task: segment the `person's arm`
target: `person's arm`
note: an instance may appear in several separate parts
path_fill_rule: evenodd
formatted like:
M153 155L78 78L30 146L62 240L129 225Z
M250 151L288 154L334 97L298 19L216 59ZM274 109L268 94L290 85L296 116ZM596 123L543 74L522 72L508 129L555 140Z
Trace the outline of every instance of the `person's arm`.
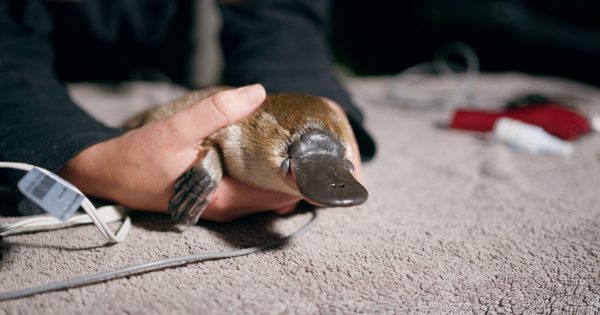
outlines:
M263 84L269 93L282 92L299 92L325 97L334 101L342 107L347 114L354 130L364 161L369 159L375 154L375 144L362 126L363 116L332 73L332 58L329 51L327 36L330 3L326 0L245 0L240 1L220 1L223 18L223 27L221 37L225 59L225 69L224 78L227 84L242 85L257 82Z
M82 150L94 144L117 136L121 134L119 130L108 128L91 117L71 101L64 86L56 77L53 70L53 62L52 49L48 38L51 26L50 19L41 1L27 0L17 0L11 1L1 0L0 5L0 160L25 162L46 168L53 171L57 171Z
M87 195L114 201L135 209L166 212L176 179L193 164L198 154L198 142L220 127L243 118L258 106L264 97L264 88L257 86L249 90L258 95L253 98L239 91L227 92L201 102L187 111L164 121L154 123L126 133L106 127L89 116L71 101L64 87L53 73L51 46L48 41L50 22L41 1L0 0L0 160L30 163L57 172ZM226 177L219 186L202 218L215 221L229 221L254 212L277 209L281 212L289 211L299 198L254 188ZM224 103L214 104L215 99L226 99ZM228 105L234 107L227 111Z

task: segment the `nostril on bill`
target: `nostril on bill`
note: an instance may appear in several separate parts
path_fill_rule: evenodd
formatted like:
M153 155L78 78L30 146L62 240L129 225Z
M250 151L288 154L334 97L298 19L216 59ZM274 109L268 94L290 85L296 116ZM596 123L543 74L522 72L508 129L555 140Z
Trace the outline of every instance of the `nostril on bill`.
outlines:
M368 198L368 191L354 177L349 168L349 163L345 162L338 157L326 154L316 153L290 159L290 168L299 189L304 198L316 204L329 207L347 207L363 204Z

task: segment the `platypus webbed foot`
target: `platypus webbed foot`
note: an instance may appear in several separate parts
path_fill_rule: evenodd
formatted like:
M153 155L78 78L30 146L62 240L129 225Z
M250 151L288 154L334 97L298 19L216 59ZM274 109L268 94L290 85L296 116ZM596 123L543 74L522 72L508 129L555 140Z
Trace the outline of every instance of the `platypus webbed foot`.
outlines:
M330 134L319 130L314 130L305 134L289 147L290 163L290 168L295 181L301 193L310 201L324 206L339 207L347 207L362 204L368 199L368 193L364 186L359 183L352 174L353 168L352 164L344 158L344 148L339 141Z
M213 192L215 191L222 176L222 172L219 159L215 150L210 149L202 161L191 169L184 173L176 183L174 189L174 194L170 200L168 209L172 219L177 222L189 225L195 224L199 219L202 213L207 207Z

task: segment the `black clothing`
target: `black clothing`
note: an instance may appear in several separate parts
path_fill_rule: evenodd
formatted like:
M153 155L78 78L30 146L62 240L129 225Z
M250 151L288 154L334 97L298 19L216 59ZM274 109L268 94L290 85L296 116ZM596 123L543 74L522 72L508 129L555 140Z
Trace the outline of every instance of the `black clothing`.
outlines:
M25 162L56 171L82 150L94 144L121 135L120 130L107 127L93 119L70 100L62 82L80 80L127 80L136 69L146 67L168 68L177 77L185 77L184 70L175 70L169 65L187 58L193 6L191 1L151 0L92 0L70 1L0 0L0 160ZM264 84L268 92L301 92L332 98L346 110L353 125L364 158L368 159L374 155L374 144L361 126L362 115L331 73L331 59L326 43L328 0L254 0L250 1L228 1L220 5L223 17L222 39L225 55L225 84L240 85L258 82Z

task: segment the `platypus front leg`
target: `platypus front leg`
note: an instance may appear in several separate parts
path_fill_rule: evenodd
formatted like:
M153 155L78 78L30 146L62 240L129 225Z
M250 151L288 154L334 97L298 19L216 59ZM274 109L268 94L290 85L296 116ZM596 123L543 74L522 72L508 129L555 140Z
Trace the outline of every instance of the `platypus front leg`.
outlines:
M174 194L171 198L169 204L169 211L171 218L177 222L191 225L196 223L207 206L213 193L221 180L223 172L220 157L217 149L213 147L207 147L202 151L206 153L200 162L183 174L177 182L174 188Z

